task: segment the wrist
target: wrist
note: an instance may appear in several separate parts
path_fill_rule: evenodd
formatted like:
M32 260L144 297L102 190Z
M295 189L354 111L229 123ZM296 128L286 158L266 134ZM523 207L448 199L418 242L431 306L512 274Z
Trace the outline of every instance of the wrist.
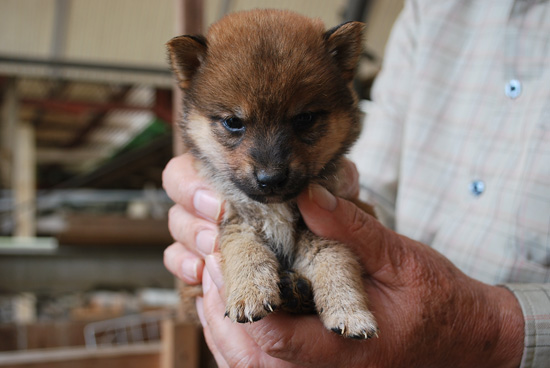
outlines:
M492 355L492 360L498 367L519 367L521 362L524 345L525 323L523 313L520 304L512 292L504 287L497 286L491 287L494 294L493 302L497 305L494 306L499 309L499 328L498 339Z

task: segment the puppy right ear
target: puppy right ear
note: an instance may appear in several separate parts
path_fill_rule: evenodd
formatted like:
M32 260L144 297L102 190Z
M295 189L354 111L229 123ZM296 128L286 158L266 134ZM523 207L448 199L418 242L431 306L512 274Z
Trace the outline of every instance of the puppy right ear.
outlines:
M344 78L352 82L362 49L362 35L365 27L364 23L354 21L350 21L328 30L324 35L328 50L340 69Z
M168 49L169 59L172 69L178 81L180 88L184 90L189 87L189 83L195 73L203 61L206 55L207 45L206 39L202 36L184 35L182 36L174 37L166 44Z

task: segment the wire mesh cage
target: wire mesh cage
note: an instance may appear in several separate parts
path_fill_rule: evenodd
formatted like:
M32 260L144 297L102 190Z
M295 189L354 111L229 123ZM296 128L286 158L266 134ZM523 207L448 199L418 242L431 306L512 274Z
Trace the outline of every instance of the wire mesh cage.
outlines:
M149 312L90 323L85 326L84 331L86 347L93 348L107 346L129 345L139 343L159 341L161 337L161 327L162 321L171 317L172 313L168 311L156 312Z

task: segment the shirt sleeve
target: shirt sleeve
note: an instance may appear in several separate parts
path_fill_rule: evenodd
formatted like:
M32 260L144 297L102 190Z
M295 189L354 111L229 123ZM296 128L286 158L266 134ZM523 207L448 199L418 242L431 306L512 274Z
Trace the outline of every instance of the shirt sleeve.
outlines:
M512 291L519 302L523 311L525 322L525 334L524 347L521 368L541 368L550 366L550 284L506 284L502 285Z
M398 183L402 141L402 132L409 100L413 92L412 83L414 72L416 41L418 22L418 12L415 3L411 1L407 1L392 30L385 52L383 67L376 79L372 93L372 102L361 105L365 113L365 117L362 134L350 153L350 159L355 162L360 173L361 199L373 205L381 222L389 228L395 229L395 209Z

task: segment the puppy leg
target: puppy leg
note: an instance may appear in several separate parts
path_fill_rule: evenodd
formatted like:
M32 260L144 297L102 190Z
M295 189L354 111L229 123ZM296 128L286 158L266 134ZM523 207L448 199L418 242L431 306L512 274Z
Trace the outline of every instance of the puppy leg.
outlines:
M278 261L274 253L260 242L253 228L244 224L231 224L223 227L220 236L220 245L222 257L222 265L226 286L227 297L226 314L232 321L241 323L257 321L273 311L281 302L279 288Z
M320 238L305 230L299 240L297 259L295 263L295 268L311 281L313 289L314 299L317 311L326 328L346 337L360 339L370 338L376 335L378 330L376 322L372 314L367 307L367 298L362 283L360 266L353 254L344 246L337 242Z

